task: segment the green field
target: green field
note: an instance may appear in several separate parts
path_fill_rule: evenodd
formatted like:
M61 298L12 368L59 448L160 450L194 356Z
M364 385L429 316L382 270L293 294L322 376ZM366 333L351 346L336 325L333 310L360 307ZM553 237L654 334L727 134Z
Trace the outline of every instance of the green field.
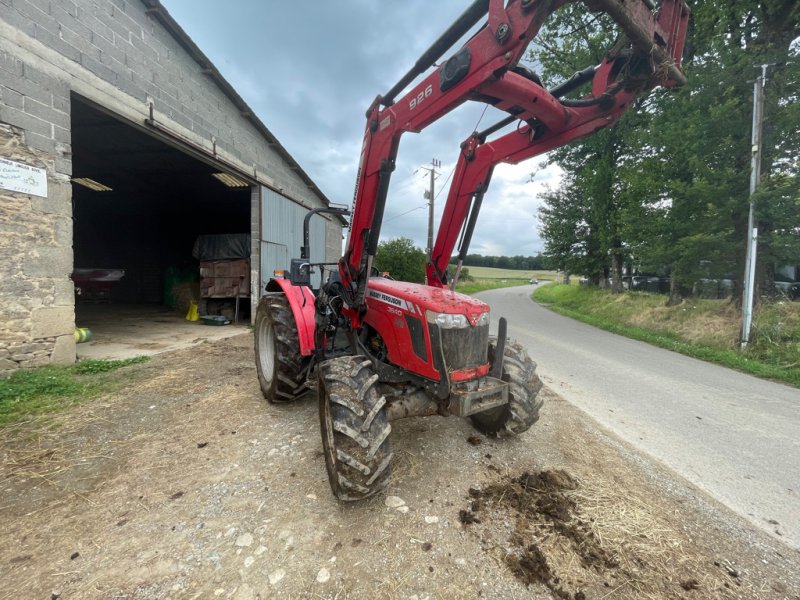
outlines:
M457 287L457 291L467 294L472 294L478 292L496 288L524 285L528 285L531 278L535 277L540 281L554 280L557 274L553 271L503 269L477 266L475 267L466 267L471 280L461 280Z
M529 281L533 277L542 280L551 280L555 279L555 272L551 271L502 269L497 268L474 266L472 267L464 267L469 270L469 275L476 279L509 279Z

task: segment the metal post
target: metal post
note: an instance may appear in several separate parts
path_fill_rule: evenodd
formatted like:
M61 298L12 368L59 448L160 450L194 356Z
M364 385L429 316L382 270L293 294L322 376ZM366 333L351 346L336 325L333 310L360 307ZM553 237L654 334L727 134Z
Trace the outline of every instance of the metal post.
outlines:
M424 197L428 200L429 213L428 218L428 229L426 255L429 262L431 259L433 244L434 201L434 187L435 175L439 174L434 170L442 165L438 159L433 158L431 162L431 169L424 167L422 168L430 171L430 177L429 188L425 193Z
M742 309L741 349L745 349L749 341L752 324L752 315L755 285L757 249L757 229L755 225L755 209L753 197L757 190L760 179L761 156L762 150L762 136L764 93L768 64L761 64L762 75L757 78L754 87L754 102L752 123L751 154L750 203L749 207L747 237L747 250L745 264L745 276Z
M427 247L427 259L431 260L432 249L433 245L434 196L434 176L435 172L433 168L431 168L430 173L429 195L428 212L428 224Z

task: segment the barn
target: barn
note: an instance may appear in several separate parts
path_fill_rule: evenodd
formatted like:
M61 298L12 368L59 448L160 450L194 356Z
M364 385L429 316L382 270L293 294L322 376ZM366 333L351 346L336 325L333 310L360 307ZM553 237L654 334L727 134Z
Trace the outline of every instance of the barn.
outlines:
M303 218L310 210L330 206L327 197L157 0L15 0L0 3L0 310L0 374L51 363L69 363L76 360L76 325L92 325L95 338L103 336L102 323L131 318L152 322L149 308L183 310L187 302L198 301L200 312L214 312L248 321L268 278L300 252ZM336 261L340 255L343 220L326 214L312 217L312 260Z

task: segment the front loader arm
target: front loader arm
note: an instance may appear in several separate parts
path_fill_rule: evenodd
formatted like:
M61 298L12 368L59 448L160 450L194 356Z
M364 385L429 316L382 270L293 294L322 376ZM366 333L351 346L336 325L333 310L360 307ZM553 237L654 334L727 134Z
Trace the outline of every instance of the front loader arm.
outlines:
M546 18L568 0L511 0L505 7L502 0L476 0L465 12L431 47L405 76L384 96L378 96L367 112L367 121L357 175L351 224L344 255L340 261L340 275L349 296L346 301L349 315L356 326L365 304L366 285L377 249L390 178L393 171L400 138L407 131L418 132L469 99L482 84L497 77L518 62ZM394 97L420 74L426 70L476 24L488 14L488 25L479 30L459 51L399 99Z
M458 254L459 266L466 256L483 197L488 188L492 171L498 163L515 164L542 154L589 135L616 122L639 94L639 90L626 91L621 89L613 97L613 103L606 107L596 106L571 108L561 107L561 114L557 115L552 111L532 124L522 121L517 121L520 125L514 130L492 141L486 141L486 133L475 133L463 143L443 212L441 222L426 270L427 283L438 288L448 285L447 267L457 240L464 230ZM538 98L553 98L549 92L540 87L540 95L532 98L534 104ZM465 228L465 221L469 215L469 222Z
M547 150L576 139L575 115L537 82L512 71L548 16L570 0L510 0L505 7L502 0L476 0L454 24L436 41L411 70L384 96L378 96L369 108L359 164L350 230L344 255L338 266L346 292L344 311L358 327L365 304L366 288L378 244L389 185L401 136L408 131L417 133L467 100L488 102L519 119L534 119L549 131ZM647 46L648 77L653 81L682 81L675 56L669 57L671 37L684 35L688 11L681 0L664 0L664 5L677 6L676 13L683 26L662 35L662 28L647 11L638 10L652 0L632 0L635 10L622 9L629 21L622 27L636 42ZM407 85L432 65L462 36L488 14L488 21L463 47L399 99L394 99ZM500 148L488 147L483 153L523 160L524 148L515 147L510 137ZM609 77L611 70L600 67L592 80L595 94L607 91L617 77ZM586 0L593 7L608 3L621 4L620 0ZM663 45L668 55L659 59ZM441 246L454 248L449 240ZM657 68L664 72L657 79ZM457 207L455 213L467 212Z
M647 21L658 48L661 33L665 28L673 32L665 44L673 58L657 69L648 55L636 48L615 47L598 67L585 69L566 82L548 91L541 87L530 89L519 74L509 72L500 80L488 83L482 88L490 94L502 92L503 104L516 113L483 132L476 132L463 142L437 235L426 270L427 284L437 288L454 284L467 253L478 214L495 166L500 163L515 164L565 145L616 123L639 95L657 85L668 87L681 84L685 79L677 68L682 52L688 13L681 1L663 3L657 18ZM592 85L591 95L576 101L563 101L558 98L590 81ZM455 280L448 280L447 267L459 236L460 240ZM488 142L489 136L516 121L517 129ZM605 0L595 0L595 4L606 4ZM683 7L684 13L677 12L676 7ZM608 0L615 5L618 0Z

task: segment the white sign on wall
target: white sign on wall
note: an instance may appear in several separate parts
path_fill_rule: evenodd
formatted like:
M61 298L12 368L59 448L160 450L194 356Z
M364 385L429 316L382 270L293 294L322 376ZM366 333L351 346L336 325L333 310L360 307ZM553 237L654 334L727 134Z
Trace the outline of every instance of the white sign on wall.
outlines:
M43 169L0 158L0 188L16 192L43 197L47 197L47 182L46 171Z

